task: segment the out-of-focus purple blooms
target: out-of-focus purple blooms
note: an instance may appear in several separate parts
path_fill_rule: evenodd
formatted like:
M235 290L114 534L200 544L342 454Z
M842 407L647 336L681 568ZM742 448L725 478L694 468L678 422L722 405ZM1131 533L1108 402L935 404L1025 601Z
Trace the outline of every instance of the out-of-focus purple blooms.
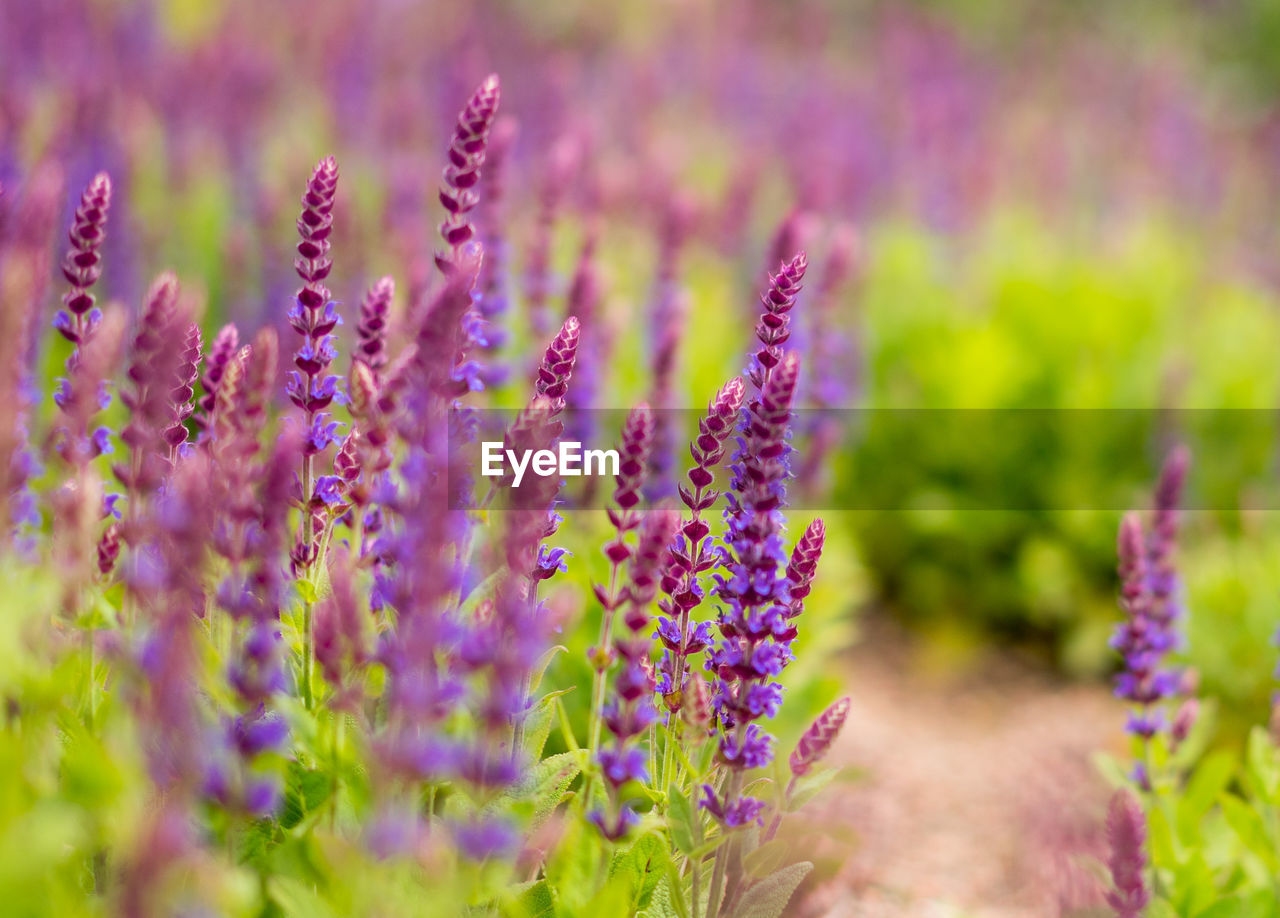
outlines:
M640 823L640 817L630 806L625 804L614 813L607 813L603 810L597 809L587 814L588 820L594 825L605 839L611 841L618 841L626 837Z
M118 523L112 523L107 527L98 543L97 554L98 571L102 577L109 577L114 569L120 550L120 527Z
M101 319L101 312L94 307L95 299L90 290L101 276L102 268L101 248L106 236L105 230L111 201L112 185L107 173L98 173L84 191L69 231L70 246L62 262L62 273L72 288L63 298L64 311L58 313L54 323L56 329L78 348L84 344L93 333Z
M198 402L199 410L193 417L194 424L201 432L203 437L210 428L219 385L225 372L226 367L239 350L239 335L237 327L230 323L222 328L213 341L205 362L205 369L201 379L203 394Z
M121 401L129 411L129 421L120 434L129 451L127 457L113 467L113 472L124 487L133 505L158 489L168 471L173 451L167 440L167 430L182 409L176 400L190 391L185 375L194 376L194 366L184 366L187 355L184 349L173 347L189 328L179 309L177 278L167 272L156 279L147 295L130 348L127 386L121 390Z
M490 130L500 102L500 82L497 74L490 74L476 89L459 115L448 152L448 164L445 168L438 196L448 215L440 227L440 233L448 249L436 256L437 263L446 274L453 268L463 249L476 237L470 214L479 202L478 186L486 156Z
M394 280L389 276L383 276L371 287L360 304L354 359L364 363L376 376L388 363L386 338L389 320L391 302L395 292Z
M525 266L525 291L530 320L534 335L541 339L551 328L547 305L552 293L551 268L551 256L556 224L572 181L579 168L582 157L581 145L575 137L561 137L550 150L539 190L539 200L535 226Z
M366 625L367 616L358 602L349 565L338 559L330 569L331 594L318 605L315 611L314 634L316 659L327 682L334 688L335 694L329 705L339 710L355 711L358 707L360 687L357 680L352 678L372 657Z
M508 377L508 369L493 362L497 353L506 344L507 332L500 324L509 307L508 245L506 233L507 214L504 209L508 160L518 132L515 120L505 117L496 119L492 128L486 157L483 182L484 196L481 236L484 250L484 261L478 285L480 296L478 311L484 322L482 351L486 356L484 383L489 386L499 385Z
M173 385L169 394L172 417L168 427L163 431L163 436L170 449L170 464L175 462L188 438L186 423L194 408L192 401L201 355L202 343L200 329L194 322L187 327Z
M722 802L711 785L703 784L703 798L699 801L702 808L706 810L726 828L739 828L752 824L763 825L763 801L750 797L742 797L732 801Z
M40 519L35 497L28 485L39 469L29 432L29 414L37 398L34 377L35 333L43 300L48 288L51 259L48 242L53 233L62 184L57 170L46 165L37 168L26 184L15 212L0 211L9 217L0 229L4 264L0 264L0 301L7 305L0 311L0 499L5 501L4 535L0 539L0 553L9 548L11 535L21 544L25 527L36 528Z
M723 458L726 440L735 427L746 387L738 376L725 384L709 404L706 414L699 422L699 434L689 447L695 464L687 473L688 485L680 485L679 493L690 514L681 524L680 532L671 548L661 584L666 598L659 603L662 610L657 635L666 649L658 669L657 688L669 711L680 710L690 657L706 650L711 644L709 624L692 622L692 613L705 596L699 577L717 563L711 549L710 528L702 516L720 496L712 487L715 469Z
M650 511L644 517L635 553L630 565L630 583L626 592L626 610L622 618L627 632L615 639L616 652L623 662L614 687L613 697L605 707L603 720L614 737L613 745L600 748L597 759L605 778L615 819L624 808L618 791L629 781L643 781L648 779L647 755L632 742L655 721L657 716L653 701L653 687L648 668L650 640L643 635L651 623L651 606L657 591L662 564L679 524L679 514L669 506ZM604 830L610 822L600 817L594 820Z
M195 638L196 620L205 613L204 575L207 564L207 537L212 524L215 497L208 483L213 480L207 458L195 455L178 466L166 490L142 507L133 543L136 561L126 571L125 586L136 602L145 635L136 655L138 677L133 703L141 724L153 779L168 801L190 806L207 777L208 726L200 706L198 682L191 677L200 667Z
M574 370L575 382L566 396L566 430L568 439L581 443L593 443L597 435L594 408L598 407L597 394L602 385L601 369L607 362L613 346L610 335L600 313L603 291L602 280L596 262L597 233L592 229L587 233L570 286L567 298L567 313L578 318L580 325L580 341L576 349L577 356Z
M790 757L789 762L792 774L798 777L807 774L817 762L826 756L847 719L851 701L848 697L840 699L827 708L802 735Z
M672 469L675 459L675 445L669 410L676 407L674 389L679 349L687 324L688 299L679 284L681 256L696 221L696 205L687 193L675 191L664 200L658 235L658 251L654 288L650 310L650 365L652 382L649 403L656 408L654 445L651 455L651 468L645 491L647 499L654 501L675 495L676 484Z
M1182 495L1190 462L1190 452L1180 445L1171 452L1163 465L1157 482L1151 526L1145 544L1147 589L1150 595L1150 616L1167 630L1175 629L1182 612L1181 586L1173 557L1176 549Z
M493 858L506 858L512 856L519 848L520 838L515 826L500 818L484 818L472 822L455 824L452 828L453 839L462 855L472 861L481 861Z
M822 274L812 298L812 308L807 311L808 320L800 323L806 333L800 347L809 355L808 381L803 393L803 401L813 409L813 415L803 432L807 437L804 461L796 476L809 494L825 493L831 478L829 454L849 432L835 412L854 406L859 396L864 362L855 287L862 273L862 257L859 238L851 227L841 226L834 231Z
M537 396L545 397L550 403L549 410L556 416L563 410L571 376L575 365L581 330L580 322L576 316L570 315L546 350L535 379L535 391Z
M1183 681L1180 672L1163 667L1164 658L1178 643L1177 620L1179 616L1177 574L1171 558L1176 537L1178 504L1189 461L1186 451L1179 448L1170 457L1160 475L1152 533L1145 535L1138 515L1130 513L1122 521L1117 542L1122 607L1126 614L1110 643L1120 653L1124 666L1116 680L1115 694L1135 705L1127 717L1126 730L1146 741L1167 725L1160 704L1179 693Z
M1146 822L1140 803L1134 795L1123 789L1116 792L1109 805L1107 821L1107 833L1110 850L1108 863L1113 889L1107 893L1107 902L1119 918L1140 918L1151 897L1143 875L1147 862L1144 846L1146 839Z

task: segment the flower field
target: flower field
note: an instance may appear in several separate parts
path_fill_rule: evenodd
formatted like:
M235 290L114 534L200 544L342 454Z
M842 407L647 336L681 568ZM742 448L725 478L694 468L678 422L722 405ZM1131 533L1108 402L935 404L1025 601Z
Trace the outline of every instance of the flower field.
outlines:
M1280 718L1274 706L1280 622L1280 221L1280 107L1272 49L1280 21L1267 2L692 2L527 4L509 1L0 0L0 701L0 915L777 918L781 916L1068 916L1280 918Z

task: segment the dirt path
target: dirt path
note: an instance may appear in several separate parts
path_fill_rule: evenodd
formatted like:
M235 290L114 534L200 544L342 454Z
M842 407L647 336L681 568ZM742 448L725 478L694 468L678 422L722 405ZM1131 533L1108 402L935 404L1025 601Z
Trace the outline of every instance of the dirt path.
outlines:
M902 641L868 639L849 660L848 690L854 703L833 759L864 771L862 779L833 788L813 808L818 819L797 843L819 850L819 870L797 914L835 918L959 918L1027 918L1059 915L1061 905L1080 906L1095 901L1096 891L1081 858L1098 851L1105 793L1089 760L1097 749L1121 749L1121 709L1102 686L1067 685L1005 658L985 662L980 672L946 682L914 675Z

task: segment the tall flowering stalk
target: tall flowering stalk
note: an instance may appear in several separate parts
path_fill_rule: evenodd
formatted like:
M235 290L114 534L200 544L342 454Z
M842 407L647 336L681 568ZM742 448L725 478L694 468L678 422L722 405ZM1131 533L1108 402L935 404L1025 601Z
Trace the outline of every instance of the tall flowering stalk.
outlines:
M48 242L55 224L61 182L55 169L44 165L34 172L10 221L0 269L0 301L9 305L0 312L0 498L5 500L4 536L0 540L0 553L9 549L11 536L17 544L23 540L23 529L39 524L38 504L28 484L37 472L37 459L29 441L28 416L35 402L34 368L35 336L40 308L49 285L50 256Z
M102 268L101 248L106 236L106 225L111 202L112 184L107 173L99 173L91 181L83 193L68 234L70 246L62 261L62 272L71 288L62 300L64 308L55 316L54 327L78 349L88 341L101 321L102 311L96 308L92 288L101 276Z
M722 735L718 757L730 771L730 783L722 796L707 784L702 805L728 829L760 820L763 801L740 795L743 771L762 767L772 760L772 738L754 721L775 715L781 705L782 687L774 681L791 658L789 643L794 628L785 615L789 609L785 578L779 575L786 560L781 546L782 507L788 473L786 437L799 369L798 355L787 352L747 410L743 427L752 433L735 459L724 564L725 574L716 574L717 592L724 603L719 624L721 637L707 666L717 677L714 700Z
M319 560L319 538L312 509L315 498L314 459L336 441L338 424L329 420L325 411L338 396L338 377L327 372L337 355L333 331L341 321L325 283L333 267L330 252L338 168L332 155L317 163L302 199L302 210L296 226L300 237L294 268L303 282L288 315L290 324L303 340L293 355L294 369L289 374L285 389L291 401L302 411L306 433L302 447L301 474L303 510L299 536L292 555L295 568L303 577L310 577ZM311 706L312 601L304 600L304 635L302 656L302 685L304 702Z
M687 194L676 191L665 201L658 234L658 253L653 298L650 314L650 365L652 380L649 402L656 408L654 446L651 458L651 470L646 487L646 498L652 501L675 495L677 477L670 471L676 457L670 410L675 404L674 387L680 346L687 326L687 298L679 283L681 257L692 231L695 220L695 206Z
M1108 866L1112 881L1112 887L1105 899L1118 918L1140 918L1150 901L1151 896L1143 875L1147 862L1144 846L1146 839L1146 822L1139 800L1128 791L1120 790L1112 798L1107 815L1107 835L1110 851Z
M619 451L620 462L611 504L607 511L615 535L603 548L610 570L607 584L593 584L594 593L603 608L599 641L588 653L594 672L589 731L589 749L598 750L603 719L604 691L608 671L616 656L611 640L615 615L626 599L625 590L620 581L622 570L632 556L632 548L626 537L640 525L642 517L637 508L641 500L640 491L645 478L653 433L653 419L648 406L642 403L631 410L623 426Z
M447 248L436 254L435 260L438 267L446 276L455 270L466 249L479 248L476 228L472 221L472 212L480 202L479 185L488 150L490 131L500 103L500 83L496 74L491 74L476 89L459 115L451 141L438 197L447 214L440 227L440 234ZM484 372L479 363L469 357L473 351L486 345L485 324L477 302L482 293L474 287L470 294L473 303L464 314L453 375L460 395L483 387ZM455 416L454 423L463 428L465 419Z
M530 320L535 335L544 335L551 327L547 305L552 292L551 273L551 256L556 224L581 160L581 153L578 142L570 137L562 137L551 149L539 191L536 221L529 252L526 259L525 290Z
M1179 592L1172 557L1176 539L1179 504L1190 457L1184 449L1177 449L1167 459L1158 481L1152 532L1145 534L1139 515L1129 512L1122 521L1117 541L1118 570L1121 583L1120 602L1125 614L1110 644L1122 656L1123 668L1116 678L1115 695L1132 703L1125 730L1140 740L1143 752L1134 767L1134 778L1142 788L1150 789L1152 779L1147 752L1151 739L1168 726L1161 704L1179 693L1183 674L1164 665L1167 654L1178 645ZM1177 731L1185 735L1186 724Z
M658 671L656 688L669 712L679 712L683 706L686 679L690 669L690 658L708 649L713 641L709 622L695 622L691 616L706 596L699 578L716 564L716 557L711 550L710 526L703 517L719 498L719 491L713 488L715 470L724 456L725 442L734 429L742 404L745 388L740 376L727 382L710 402L706 414L699 422L699 433L689 447L695 464L687 471L688 484L679 486L680 496L689 513L681 523L677 537L671 548L662 582L662 589L666 598L659 603L664 614L658 618L657 636L665 649Z
M594 809L588 816L606 838L616 840L626 835L639 819L624 801L621 794L626 783L649 781L648 755L634 742L653 725L657 718L649 663L650 639L644 634L651 622L650 606L656 594L663 561L679 522L679 515L671 508L654 509L645 515L635 553L630 566L623 623L625 630L615 641L616 653L622 662L614 688L614 695L604 709L603 720L613 738L613 744L600 749L597 758L609 796L609 809Z
M359 307L359 320L357 326L357 339L353 359L365 365L373 373L376 380L388 362L386 337L389 323L391 302L395 294L395 284L392 277L384 276L374 283L367 292Z
M172 453L166 437L167 430L181 411L178 397L190 391L183 387L178 389L188 371L183 365L187 355L173 344L181 339L187 324L179 311L177 278L167 272L157 278L147 294L130 347L126 386L122 389L121 400L129 412L129 421L120 433L129 454L112 469L126 492L130 506L130 518L136 515L138 505L158 489L168 470Z
M485 255L479 282L480 298L477 310L484 323L483 334L484 342L480 349L488 358L484 371L484 381L487 386L500 385L508 376L507 368L494 363L497 355L507 341L507 332L502 326L502 320L508 309L510 296L509 257L506 224L505 202L510 155L518 133L515 119L504 117L494 121L487 152L484 174L485 199L481 235Z
M216 401L218 389L229 362L235 357L240 348L238 328L232 323L228 323L218 333L210 346L201 380L203 393L198 401L198 408L193 417L193 422L199 433L201 440L205 438L210 427Z

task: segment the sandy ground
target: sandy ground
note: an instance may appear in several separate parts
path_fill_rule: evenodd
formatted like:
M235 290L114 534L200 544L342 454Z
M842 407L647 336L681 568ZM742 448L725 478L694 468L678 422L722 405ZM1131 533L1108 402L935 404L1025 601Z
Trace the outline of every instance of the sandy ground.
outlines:
M1098 749L1120 749L1123 711L1103 686L1067 684L1010 659L994 658L966 675L942 680L915 675L904 643L870 637L848 659L848 684L853 707L832 759L861 773L855 780L833 786L809 808L812 820L792 829L798 843L818 852L818 868L788 911L804 918L950 918L1035 918L1060 915L1099 902L1088 861L1099 853L1106 794L1090 759Z

